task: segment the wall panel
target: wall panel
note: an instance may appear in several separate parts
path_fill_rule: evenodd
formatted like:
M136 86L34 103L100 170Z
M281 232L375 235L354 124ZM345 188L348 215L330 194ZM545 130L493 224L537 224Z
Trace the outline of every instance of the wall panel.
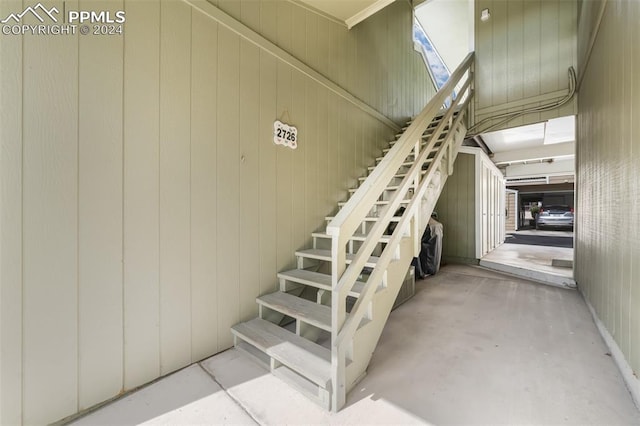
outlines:
M536 107L554 102L563 98L569 86L568 71L569 66L577 67L577 0L478 0L475 4L476 95L475 100L476 122L507 112L520 111L529 107ZM534 123L553 118L577 113L575 99L562 108L540 113L530 113L495 128L499 129ZM487 22L480 21L480 11L486 8L490 9L491 17ZM480 131L493 124L497 124L500 120L493 120L481 125Z
M476 212L475 199L475 187L476 183L475 168L475 156L461 153L457 156L454 166L454 173L447 180L435 208L438 214L438 219L443 225L443 259L447 260L470 261L475 258L475 218ZM470 234L474 238L467 238Z
M23 356L23 423L42 424L73 414L78 408L78 148L78 36L46 37L26 35L23 42L23 70L23 171ZM67 7L77 7L77 3L67 2Z
M159 322L159 136L160 26L160 5L158 0L141 3L131 0L125 3L128 21L136 24L127 27L124 37L124 153L123 166L124 188L123 200L124 268L124 388L130 389L152 380L160 374L159 349L160 345Z
M640 32L637 23L640 18L640 3L626 1L611 1L606 4L603 17L587 68L583 70L584 78L580 91L577 131L576 187L577 213L575 260L576 280L580 288L620 350L619 364L623 366L623 373L635 399L640 398L640 383L632 372L640 369L640 290L638 265L640 261L639 229L635 222L640 213L640 204L638 200L640 175L640 127L637 118L640 108L640 85L638 79L640 68L640 56L637 46L640 41ZM583 2L579 32L581 55L585 55L589 40L596 30L596 17L601 10L602 2Z
M247 267L248 263L252 265L259 263L260 253L260 247L256 242L260 237L260 208L259 197L260 173L260 73L260 52L257 47L243 40L240 46L240 80L239 84L240 96L239 102L243 107L243 111L239 142L240 168L239 193L240 197L239 250L237 255L240 260L239 268L240 296L240 320L247 320L257 315L257 305L254 299L260 295L260 267Z
M123 265L123 172L123 38L121 34L111 36L81 37L79 41L78 158L78 268L79 382L79 409L86 409L123 390ZM79 2L82 9L96 8L114 13L122 8L123 2ZM93 107L98 101L100 108Z
M277 74L277 60L272 56L264 52L260 52L260 89L259 94L260 98L259 145L259 167L260 175L258 199L259 199L260 217L259 245L260 251L260 294L269 293L275 289L277 280L272 272L277 270L277 230L275 224L277 220L276 195L277 191L277 167L276 156L280 147L273 144L273 117L277 116L276 110Z
M219 266L217 252L217 151L217 114L218 102L217 85L210 82L217 80L218 49L218 24L199 13L192 12L191 95L191 173L190 177L191 203L191 331L192 361L199 360L218 350L217 308L219 288L216 277Z
M191 363L191 275L190 252L191 214L190 210L191 148L190 98L191 92L191 75L188 65L191 61L191 8L184 3L174 0L161 3L160 16L161 33L160 42L160 193L159 201L160 218L160 363L161 373L165 374Z
M22 346L23 268L23 205L22 201L23 189L22 176L23 154L23 100L20 93L23 88L23 40L21 36L0 38L0 58L2 58L0 77L0 284L0 347L2 351L0 358L0 424L20 424L22 420L22 364L23 350ZM22 7L22 1L2 1L0 5L0 16L5 16Z
M217 258L218 264L216 281L219 285L217 304L218 345L219 349L231 346L233 341L229 328L239 321L240 310L239 301L240 292L239 277L240 260L239 256L239 232L240 228L239 213L240 191L239 184L240 163L239 142L240 114L239 93L240 39L238 35L220 26L218 32L218 71L217 140L216 176L217 194Z

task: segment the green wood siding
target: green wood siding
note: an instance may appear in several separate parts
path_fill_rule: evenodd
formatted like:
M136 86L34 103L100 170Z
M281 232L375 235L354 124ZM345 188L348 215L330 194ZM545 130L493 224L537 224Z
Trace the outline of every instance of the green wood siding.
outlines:
M398 124L418 112L435 93L420 55L412 49L410 4L397 2L351 30L287 1L215 1L220 8L348 92L341 93L185 2L173 0L92 2L90 8L127 11L123 36L0 36L0 172L1 286L0 424L48 424L232 346L231 325L257 314L256 296L275 290L277 271L295 266L294 250L310 245L310 233L325 226L324 217L334 211L395 133L394 127L349 97L349 93ZM273 121L279 118L299 128L298 150L273 145ZM23 9L21 1L1 1L0 16ZM79 7L77 2L67 2L67 9Z
M577 284L594 308L598 316L619 347L634 372L640 370L640 246L640 230L637 219L640 215L640 206L638 202L640 175L640 121L637 116L640 111L640 57L638 53L640 12L640 3L635 1L609 1L606 6L603 18L581 86L579 102L576 178L577 219L576 224L575 271ZM580 32L581 46L585 45L594 30L593 19L584 18L581 22ZM583 17L595 16L601 6L600 2L582 2Z
M476 200L475 196L476 180L476 160L474 155L459 153L454 164L454 173L449 176L436 206L439 221L443 224L443 251L442 256L445 261L462 262L476 262L476 233L475 229L476 213Z

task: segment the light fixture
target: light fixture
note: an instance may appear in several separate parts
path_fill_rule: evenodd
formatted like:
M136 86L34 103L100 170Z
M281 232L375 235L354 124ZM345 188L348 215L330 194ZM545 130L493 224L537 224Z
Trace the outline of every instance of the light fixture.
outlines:
M485 22L489 20L490 18L490 10L487 8L486 8L481 11L481 15L480 18L482 22Z

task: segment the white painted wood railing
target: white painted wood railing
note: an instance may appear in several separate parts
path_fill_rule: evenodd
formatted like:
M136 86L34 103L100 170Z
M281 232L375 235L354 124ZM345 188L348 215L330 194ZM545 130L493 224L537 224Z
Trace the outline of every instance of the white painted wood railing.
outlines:
M426 224L419 224L421 199L427 196L438 165L447 156L450 163L454 157L452 138L445 139L433 158L428 158L446 127L452 131L464 116L473 94L472 90L474 55L470 53L449 79L414 120L378 165L328 225L327 232L332 238L332 402L332 410L337 411L344 405L347 391L345 383L347 359L346 355L358 327L368 311L368 307L381 283L385 284L388 264L398 256L400 239L409 233L414 239L414 256L419 252L420 234ZM412 152L415 156L415 161L368 233L367 237L358 250L350 265L346 267L347 246L350 240ZM350 314L346 314L346 299L396 212L409 195L410 201L391 237L382 252ZM445 114L423 148L422 138L429 125L438 114ZM428 159L430 165L424 174L423 166ZM450 106L446 109L441 108L445 103ZM448 164L449 171L454 164Z

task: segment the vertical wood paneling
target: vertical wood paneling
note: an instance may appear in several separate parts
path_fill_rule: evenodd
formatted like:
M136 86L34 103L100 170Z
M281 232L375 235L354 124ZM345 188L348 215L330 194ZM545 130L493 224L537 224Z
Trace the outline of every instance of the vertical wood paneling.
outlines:
M240 261L238 257L239 249L239 229L241 225L239 218L239 137L240 117L239 94L239 65L240 41L238 36L225 28L219 26L218 37L218 75L217 140L217 251L218 258L217 280L219 284L218 303L218 346L223 349L232 345L230 327L239 321L239 275Z
M640 6L637 2L614 1L607 4L603 19L582 84L579 102L577 160L577 214L580 219L576 231L576 280L587 298L594 307L598 316L614 339L634 372L640 367L640 318L637 308L640 304L640 288L637 284L639 272L636 266L640 258L640 249L637 242L640 234L634 220L638 213L639 170L640 156L637 146L640 127L634 118L640 110L640 90L635 83L640 67L640 55L637 48L640 37L637 22L640 17ZM588 38L593 29L589 20L584 20L578 32L581 38ZM599 3L584 3L583 7L598 9Z
M217 85L212 83L217 81L218 45L218 24L195 10L192 14L191 96L191 310L191 331L192 361L199 360L217 351L218 343L217 311L219 284L216 277L218 267L217 244L217 177L216 173L217 157Z
M290 1L277 1L277 14L276 18L277 22L277 45L288 52L292 52L293 44L292 29L293 9L294 7Z
M127 0L125 6L129 23L124 38L124 202L124 383L127 390L157 378L160 372L159 299L159 106L160 9L159 0L140 3L133 0Z
M254 300L260 294L260 268L255 266L259 261L260 255L259 246L256 242L260 235L260 205L259 198L260 160L259 156L260 110L260 52L257 47L243 40L240 44L240 105L242 105L242 124L240 128L240 183L239 187L240 201L240 235L238 257L240 261L239 265L240 287L240 320L249 320L257 315L257 305ZM251 267L246 266L251 263Z
M329 75L328 70L331 62L329 57L331 49L329 33L330 31L331 23L325 19L318 18L316 41L317 39L317 66L315 69L320 73L328 77Z
M226 13L234 18L238 20L241 19L241 12L242 0L217 0L217 6Z
M482 9L487 8L491 10L491 20L482 23L478 17L475 24L476 78L477 95L475 101L478 120L507 111L517 111L523 108L499 109L505 104L543 95L553 95L556 91L568 89L568 67L576 64L576 1L552 0L480 0L476 4L476 18ZM575 103L571 102L561 108L542 113L532 113L516 119L500 127L512 127L575 113ZM550 98L546 103L557 99L560 95Z
M318 133L318 102L317 93L318 87L313 81L306 80L305 95L306 102L305 109L306 113L305 122L305 180L306 184L304 189L305 201L305 220L304 229L308 233L310 229L314 231L323 224L323 216L318 201L319 195L318 186L318 176L320 172L319 166Z
M299 7L292 7L291 20L288 25L295 37L292 37L292 43L291 52L293 56L305 63L308 63L307 53L307 43L306 20L307 15L311 15L313 13Z
M22 46L23 40L21 36L1 36L0 41L0 59L1 63L0 82L0 156L0 338L1 355L0 360L0 424L22 424L22 366L23 352L22 348L23 326L22 298L23 284L23 243L22 239L23 227L23 184L22 180L23 154L22 114L23 108L22 89L23 91L23 55ZM22 7L22 1L2 1L0 5L0 16L7 16Z
M191 220L190 205L190 142L191 76L189 65L191 61L191 8L180 1L161 2L160 109L160 352L161 372L165 374L189 364L191 360L191 332L190 246Z
M260 250L260 294L268 293L275 288L276 278L273 272L277 270L277 231L275 225L277 221L276 197L277 189L276 177L277 173L276 159L278 147L273 142L273 123L277 115L276 111L277 73L276 59L265 52L260 52L260 121L259 154L260 180L259 184L260 226L259 242Z
M298 144L297 150L291 150L292 170L292 183L291 187L292 201L292 250L296 250L305 246L310 239L309 230L305 228L306 208L306 163L305 158L309 143ZM300 135L308 135L309 131L306 127L306 84L304 75L299 72L295 71L292 74L292 80L291 119L293 124L297 126Z
M493 72L493 47L492 38L488 32L488 29L482 27L487 25L477 21L475 23L475 59L476 63L475 70L476 81L474 102L476 102L476 108L481 108L492 104L493 82L492 74ZM475 3L475 11L474 16L478 16L482 10L488 8L491 10L493 5L492 0L477 0Z
M443 246L443 256L468 261L476 258L475 251L476 238L475 233L475 224L476 212L474 207L475 203L475 193L476 173L475 156L461 153L456 158L453 175L449 176L436 206L438 214L438 220L444 225Z
M294 249L310 246L310 231L325 227L324 215L330 215L392 136L392 130L331 91L182 2L121 0L107 3L66 3L66 8L126 10L127 22L123 37L45 37L1 38L1 91L13 108L2 108L1 196L0 231L2 238L1 341L2 405L0 423L18 423L50 423L231 346L230 326L256 314L255 296L275 289L277 272L295 266ZM411 6L401 2L382 11L350 31L289 1L218 1L214 3L392 118L414 115L432 93L423 64L414 69L415 55L411 46ZM298 126L301 140L298 151L273 145L274 120L279 118ZM19 9L23 3L2 2L0 11Z
M277 16L277 8L278 0L260 0L260 11L261 29L261 33L265 38L273 43L277 44L278 31Z
M293 185L293 153L291 149L278 145L276 153L277 168L276 181L276 208L277 216L276 229L277 251L277 265L279 271L294 266L293 261L292 229L293 225L293 195L292 191ZM277 67L277 81L276 85L277 117L280 121L291 121L292 117L290 112L292 95L291 96L292 72L290 67L278 62Z
M318 178L318 207L324 217L328 216L335 208L335 204L333 203L329 193L329 180L331 177L329 154L331 144L329 136L329 111L328 92L325 88L321 87L317 91L318 103L318 146L319 160L318 165L320 172Z
M489 22L493 28L491 36L493 57L492 70L492 75L491 77L493 81L491 95L491 99L492 105L498 105L507 102L507 86L504 82L508 82L507 53L507 44L510 34L508 30L508 6L511 2L510 1L494 0L494 6L491 10L491 18ZM479 86L480 82L475 85Z
M23 340L23 422L29 424L44 424L77 412L78 405L78 130L78 36L54 37L25 36L23 47L23 81ZM67 2L67 8L77 8L77 2ZM55 3L61 10L62 4Z
M522 96L526 98L535 96L541 93L541 52L539 48L541 44L541 3L537 0L524 0L523 12L527 18L523 23L523 33L524 37L523 44L523 52L531 52L524 57L523 84L523 92ZM539 114L535 114L527 117L520 120L520 125L526 121L531 122L539 119Z
M243 0L241 4L241 21L250 28L257 32L260 32L260 6L261 2L258 0Z
M123 266L123 176L122 172L123 140L123 36L116 35L100 37L81 37L79 41L79 74L78 219L79 286L78 290L79 320L79 410L85 409L104 400L121 391L123 387ZM122 2L82 2L78 5L83 9L95 8L114 12L122 9Z
M523 0L510 0L507 7L508 31L509 36L507 40L506 52L507 68L507 101L518 100L523 99L525 82L524 75L524 41L525 35L523 31L524 21L524 13ZM518 118L510 123L513 126L519 125L523 123L522 118Z

